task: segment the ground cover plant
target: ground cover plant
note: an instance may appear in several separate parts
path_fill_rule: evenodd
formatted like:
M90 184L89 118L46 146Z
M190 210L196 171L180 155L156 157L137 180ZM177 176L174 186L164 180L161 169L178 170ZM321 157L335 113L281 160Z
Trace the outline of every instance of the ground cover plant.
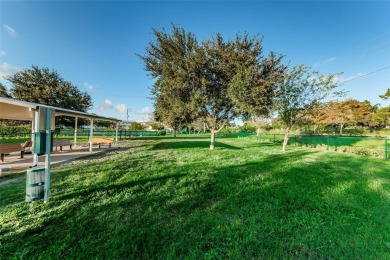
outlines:
M38 202L28 204L24 202L25 176L21 174L1 179L0 188L0 258L51 258L55 259L74 258L80 259L101 258L113 259L144 258L301 258L390 259L390 162L386 160L291 147L284 153L280 151L280 146L243 138L218 138L215 151L209 151L209 138L193 137L138 138L121 143L121 148L98 157L91 157L56 168L52 175L52 200L46 204Z

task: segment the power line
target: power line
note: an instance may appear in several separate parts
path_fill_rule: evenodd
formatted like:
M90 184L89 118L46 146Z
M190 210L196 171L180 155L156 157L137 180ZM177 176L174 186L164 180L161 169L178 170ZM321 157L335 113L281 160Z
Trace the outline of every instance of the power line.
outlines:
M367 76L383 70L390 68L390 66L389 66L376 70L375 71L364 74L351 79L341 82L341 84L345 84L347 82L351 81Z

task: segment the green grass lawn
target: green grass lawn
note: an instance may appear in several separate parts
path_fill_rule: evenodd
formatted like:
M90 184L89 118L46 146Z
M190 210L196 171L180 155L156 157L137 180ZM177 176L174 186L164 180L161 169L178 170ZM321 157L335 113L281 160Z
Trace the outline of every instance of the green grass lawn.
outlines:
M107 153L105 157L93 157L56 168L52 174L52 197L49 203L24 203L25 179L24 174L3 178L0 183L0 259L18 258L73 259L198 258L267 258L390 259L390 161L378 159L293 147L283 154L278 146L243 138L217 138L216 151L208 151L209 141L205 138L138 138L122 143L122 148Z

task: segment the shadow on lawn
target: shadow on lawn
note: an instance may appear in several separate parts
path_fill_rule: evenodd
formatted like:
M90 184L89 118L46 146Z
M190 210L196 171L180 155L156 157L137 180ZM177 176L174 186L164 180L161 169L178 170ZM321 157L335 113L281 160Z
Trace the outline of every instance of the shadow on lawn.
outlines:
M176 137L170 136L150 136L134 137L130 137L126 139L121 139L124 140L154 140L152 141L161 140L196 140L205 139L210 140L210 135L180 135Z
M209 149L210 145L210 141L178 141L176 142L160 142L153 146L152 150L177 149L181 149L202 148ZM243 148L241 148L226 144L227 143L215 142L215 149L224 149L239 150Z
M125 189L130 189L135 186L147 184L150 184L151 186L160 185L164 182L170 179L177 179L181 177L185 176L185 174L171 174L171 175L149 178L145 178L134 181L131 181L118 184L111 184L101 185L104 183L99 183L90 187L70 193L62 195L57 195L55 199L64 200L78 198L87 197L85 196L91 195L91 193L108 191L113 194L117 192L121 191Z

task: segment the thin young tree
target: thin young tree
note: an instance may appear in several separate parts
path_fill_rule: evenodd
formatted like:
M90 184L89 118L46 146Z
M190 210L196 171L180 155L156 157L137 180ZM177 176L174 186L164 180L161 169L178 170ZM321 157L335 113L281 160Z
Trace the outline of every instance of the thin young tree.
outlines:
M285 134L282 149L284 152L289 139L289 135L291 128L312 111L316 107L321 104L336 86L334 79L335 75L330 74L325 76L315 71L310 71L309 67L302 65L298 66L294 66L289 69L285 75L282 83L277 85L276 92L276 96L274 100L274 106L281 119L286 126Z

